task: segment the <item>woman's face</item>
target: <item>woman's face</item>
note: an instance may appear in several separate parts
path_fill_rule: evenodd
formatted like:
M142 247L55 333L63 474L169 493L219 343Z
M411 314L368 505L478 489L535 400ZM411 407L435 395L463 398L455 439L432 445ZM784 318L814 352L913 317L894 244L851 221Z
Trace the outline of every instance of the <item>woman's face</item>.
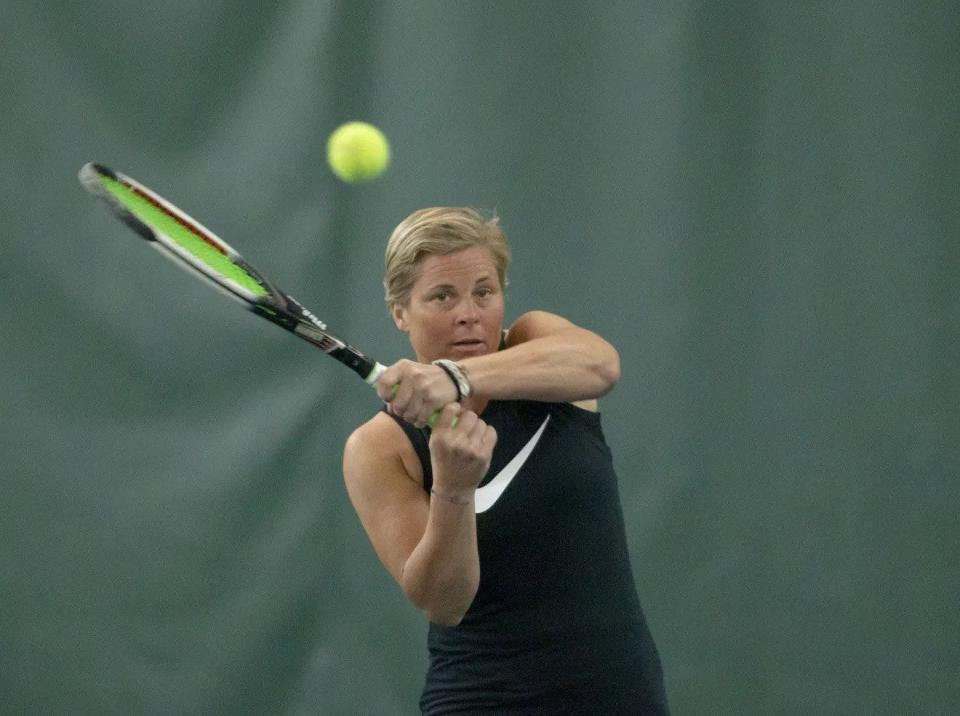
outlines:
M407 333L419 361L428 362L441 358L456 360L494 352L499 347L504 311L504 297L495 263L488 248L477 246L445 255L428 255L420 263L420 274L413 286L408 300L405 305L394 304L392 314L397 327Z

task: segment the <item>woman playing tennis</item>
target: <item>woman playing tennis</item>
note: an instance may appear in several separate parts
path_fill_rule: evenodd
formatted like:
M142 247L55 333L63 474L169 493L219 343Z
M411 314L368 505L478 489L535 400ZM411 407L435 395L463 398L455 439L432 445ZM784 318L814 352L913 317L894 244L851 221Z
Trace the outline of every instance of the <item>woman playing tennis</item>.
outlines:
M504 331L504 291L510 251L498 222L465 208L434 208L417 211L399 224L388 241L385 262L386 303L398 328L408 334L416 360L399 360L381 375L377 389L387 407L351 434L344 451L344 475L350 498L378 556L408 597L430 620L428 643L430 660L420 704L424 714L668 714L659 656L643 616L630 566L616 477L597 411L597 399L611 390L619 379L619 355L607 341L559 316L540 311L525 313Z

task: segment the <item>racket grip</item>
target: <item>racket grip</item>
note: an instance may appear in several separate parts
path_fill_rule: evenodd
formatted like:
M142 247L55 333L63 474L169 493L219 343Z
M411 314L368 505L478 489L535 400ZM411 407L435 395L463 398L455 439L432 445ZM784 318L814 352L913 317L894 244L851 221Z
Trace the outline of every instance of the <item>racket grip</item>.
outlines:
M432 429L435 428L440 416L441 411L436 409L427 421L427 426ZM456 427L458 420L458 416L454 416L451 424L451 428ZM394 386L393 385L392 393L394 396L399 389L399 384Z
M386 366L380 363L375 361L372 369L364 380L368 385L375 386L376 383L381 374L386 370ZM395 386L394 391L395 393L396 388Z
M435 427L438 420L440 416L440 411L438 410L433 413L428 420L427 424L431 429ZM454 416L451 422L451 428L455 428L458 422L459 418L458 416Z

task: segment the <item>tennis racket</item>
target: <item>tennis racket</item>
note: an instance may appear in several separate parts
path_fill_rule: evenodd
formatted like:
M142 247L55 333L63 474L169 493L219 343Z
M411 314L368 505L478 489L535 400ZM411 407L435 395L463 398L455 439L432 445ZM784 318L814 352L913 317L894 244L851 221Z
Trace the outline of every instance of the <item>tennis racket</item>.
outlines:
M118 218L140 235L162 254L183 268L207 280L215 287L241 303L251 312L274 323L313 345L353 370L369 385L373 386L386 367L329 332L326 324L291 296L266 279L235 250L197 221L148 188L129 177L99 164L89 163L81 168L78 177L82 185L91 193L106 201Z

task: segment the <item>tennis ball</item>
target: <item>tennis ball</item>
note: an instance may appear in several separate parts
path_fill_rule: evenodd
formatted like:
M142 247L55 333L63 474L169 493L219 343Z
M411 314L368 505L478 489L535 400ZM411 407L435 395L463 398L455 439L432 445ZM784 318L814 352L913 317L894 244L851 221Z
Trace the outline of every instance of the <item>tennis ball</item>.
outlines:
M385 136L377 127L364 122L354 121L342 125L332 132L327 143L327 158L332 171L342 180L349 183L358 183L372 180L384 172L390 162L390 146Z

